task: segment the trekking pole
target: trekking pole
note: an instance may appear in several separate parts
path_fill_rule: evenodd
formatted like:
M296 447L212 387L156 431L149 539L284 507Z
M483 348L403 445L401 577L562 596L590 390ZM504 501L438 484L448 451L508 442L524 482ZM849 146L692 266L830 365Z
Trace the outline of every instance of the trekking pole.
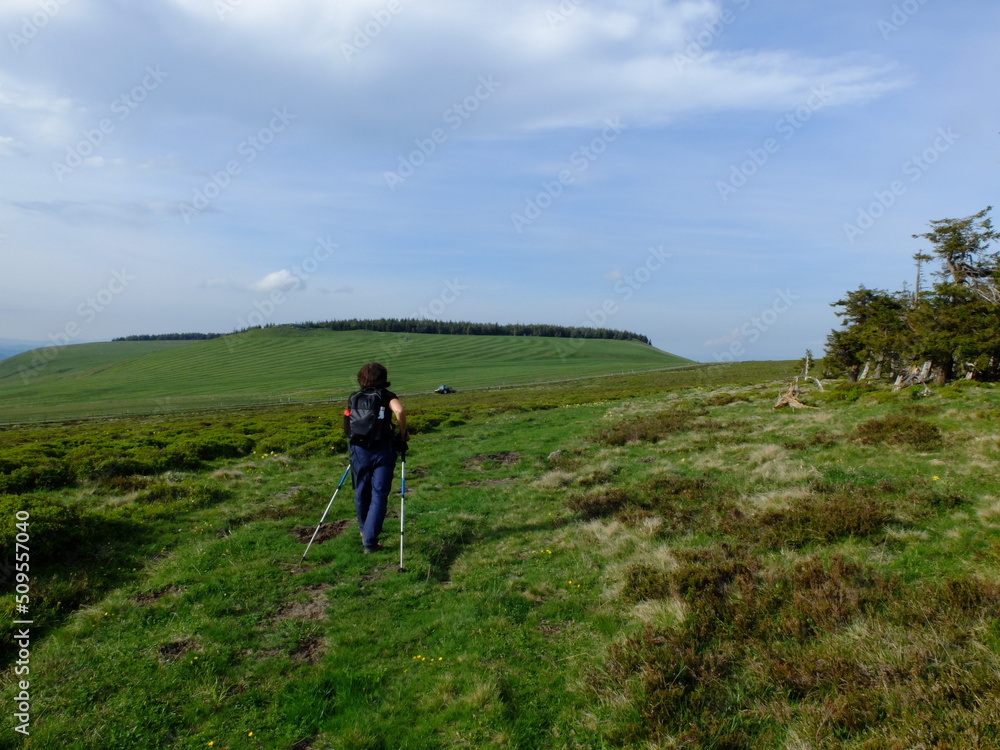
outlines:
M401 465L401 488L400 493L401 499L400 522L400 558L399 567L400 571L404 571L404 530L405 508L405 453L403 451Z
M350 462L344 473L320 520L320 521L309 542L300 561L300 565L303 561L317 535L341 487L346 479L351 467Z

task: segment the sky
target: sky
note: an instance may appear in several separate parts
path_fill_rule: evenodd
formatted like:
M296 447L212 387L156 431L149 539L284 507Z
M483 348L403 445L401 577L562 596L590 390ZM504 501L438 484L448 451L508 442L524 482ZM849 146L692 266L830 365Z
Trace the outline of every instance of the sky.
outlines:
M808 348L818 356L838 320L831 304L859 285L896 290L914 279L914 255L931 220L969 216L994 203L1000 170L999 5L995 0L818 0L800 3L746 0L3 0L0 23L0 338L64 344L168 332L228 332L254 325L381 317L610 327L646 334L658 348L701 362L800 358Z

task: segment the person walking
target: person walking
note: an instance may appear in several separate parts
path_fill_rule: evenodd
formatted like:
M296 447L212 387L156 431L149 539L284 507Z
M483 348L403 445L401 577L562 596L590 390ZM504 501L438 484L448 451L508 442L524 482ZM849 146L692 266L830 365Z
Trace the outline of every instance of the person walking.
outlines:
M373 362L363 366L356 376L360 390L350 396L345 414L345 430L349 438L352 475L355 492L355 503L364 554L384 549L378 540L382 532L398 452L405 454L408 439L405 409L396 394L389 390L388 371L381 363ZM392 423L393 414L399 434L394 434Z

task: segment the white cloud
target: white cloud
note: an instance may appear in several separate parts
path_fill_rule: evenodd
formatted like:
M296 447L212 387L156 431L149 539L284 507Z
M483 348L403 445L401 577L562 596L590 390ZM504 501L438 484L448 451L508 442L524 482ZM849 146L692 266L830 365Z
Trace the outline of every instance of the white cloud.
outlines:
M743 337L739 328L735 328L727 334L717 339L707 340L703 342L703 346L708 347L717 347L727 345L737 341L742 341Z
M249 285L248 289L252 291L268 293L277 291L284 292L298 290L304 287L303 281L287 269L283 269L267 275L261 279Z
M17 149L17 144L14 138L5 136L0 136L0 155L5 156L10 156L14 154Z
M445 108L473 92L477 76L493 76L504 85L462 133L493 137L566 127L594 128L610 116L623 118L630 126L663 124L687 113L741 109L782 109L797 105L818 85L835 91L835 104L868 99L895 85L884 62L868 59L808 57L791 51L727 50L725 28L687 64L678 64L678 56L731 5L712 0L593 0L579 5L519 0L491 4L452 0L343 0L334 6L322 0L221 0L234 7L221 21L211 3L195 0L173 0L202 31L226 36L226 55L246 49L244 63L263 72L253 91L254 101L304 92L295 85L324 92L315 106L339 130L412 132L414 122L439 116ZM223 87L240 97L242 87ZM220 66L202 64L202 70L211 71Z
M0 71L0 128L12 134L3 140L16 140L18 151L35 144L48 148L62 146L73 135L72 116L72 103L69 98L53 94L44 86L20 81Z

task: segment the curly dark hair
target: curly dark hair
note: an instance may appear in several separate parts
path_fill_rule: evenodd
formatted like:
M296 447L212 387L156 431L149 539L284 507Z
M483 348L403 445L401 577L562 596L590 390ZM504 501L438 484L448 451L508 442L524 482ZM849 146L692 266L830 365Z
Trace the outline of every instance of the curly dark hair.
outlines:
M377 362L373 362L364 365L358 373L357 378L359 386L363 389L370 388L387 388L391 385L387 378L387 370L385 366Z

